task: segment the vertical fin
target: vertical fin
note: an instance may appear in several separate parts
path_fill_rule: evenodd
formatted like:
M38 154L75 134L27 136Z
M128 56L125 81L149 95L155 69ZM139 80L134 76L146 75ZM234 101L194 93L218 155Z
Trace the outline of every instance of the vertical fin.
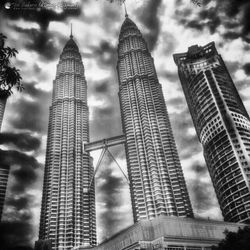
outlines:
M72 31L72 22L71 24L71 29L70 38L73 38Z

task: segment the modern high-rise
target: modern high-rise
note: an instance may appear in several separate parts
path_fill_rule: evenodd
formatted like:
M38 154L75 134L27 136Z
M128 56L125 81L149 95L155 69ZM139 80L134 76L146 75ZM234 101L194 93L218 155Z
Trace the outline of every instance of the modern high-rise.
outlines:
M0 220L1 222L3 208L5 200L7 184L8 182L9 170L10 170L9 166L1 164L0 167Z
M122 25L119 37L117 70L119 81L119 93L123 131L125 136L125 147L130 185L133 214L135 222L145 219L151 219L160 215L191 217L193 216L191 205L177 151L164 99L161 85L159 84L153 60L149 51L145 40L134 22L127 15Z
M8 98L2 97L0 95L0 130L1 132L2 121L3 123L3 118L5 110L7 99Z
M53 82L53 90L52 103L50 107L47 146L45 168L41 214L39 238L40 243L50 240L52 245L53 250L62 249L70 249L79 245L88 246L92 246L96 244L95 196L94 183L90 186L90 182L93 176L93 167L91 158L88 152L84 152L84 143L89 143L89 112L87 102L87 85L84 74L84 68L78 47L71 35L62 52L57 68L56 78Z
M208 168L217 196L225 221L250 223L250 119L224 62L221 56L216 50L214 41L202 47L195 45L190 47L187 53L174 54L174 60L178 67L179 76L196 130L197 134L202 145L205 158Z

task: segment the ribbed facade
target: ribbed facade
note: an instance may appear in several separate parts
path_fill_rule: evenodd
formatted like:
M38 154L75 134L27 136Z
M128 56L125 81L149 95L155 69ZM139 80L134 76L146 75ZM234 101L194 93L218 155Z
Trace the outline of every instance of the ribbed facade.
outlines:
M6 97L1 97L0 95L0 130L1 132L1 128L4 114L6 105L7 99Z
M222 58L218 53L213 42L203 47L195 46L190 47L187 53L175 54L174 59L178 67L179 75L182 85L198 136L203 148L206 161L222 212L225 220L233 222L250 222L250 120L245 108L225 65Z
M127 161L133 212L135 222L144 219L151 219L162 214L177 216L193 216L191 205L179 159L170 124L161 86L158 81L153 60L148 49L145 41L135 23L126 17L120 32L118 50L118 61L117 68L119 80L119 93L123 130L126 139L125 146Z
M9 166L4 165L0 165L0 220L1 222L3 207L4 205L6 192L8 180L9 172L10 169Z
M56 78L53 82L53 91L52 104L50 108L47 146L45 168L43 192L39 240L51 239L53 249L70 249L73 247L81 245L96 245L96 240L95 196L94 183L89 189L90 181L93 175L93 169L92 160L89 154L83 151L83 142L89 142L89 113L87 103L87 85L84 74L84 69L80 53L76 44L71 36L64 48L57 66Z

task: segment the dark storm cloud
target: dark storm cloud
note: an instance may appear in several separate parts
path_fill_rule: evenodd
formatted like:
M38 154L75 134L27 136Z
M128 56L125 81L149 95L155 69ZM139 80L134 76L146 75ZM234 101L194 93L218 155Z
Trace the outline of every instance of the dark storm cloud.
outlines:
M192 164L191 170L195 172L195 173L201 177L208 173L208 171L205 165L195 164L193 166Z
M14 104L17 114L18 115L10 118L10 122L15 128L22 129L26 129L35 132L45 132L46 130L46 125L44 124L44 120L42 116L41 115L42 110L41 103L34 102L23 100L21 100Z
M105 0L111 3L117 3L121 4L126 1L124 0Z
M50 95L51 94L47 92L36 87L37 83L38 82L32 81L34 82L25 82L24 80L23 84L25 88L25 89L22 94L24 95L28 95L33 98L34 98L38 101L45 100L43 101L47 101L48 98L49 100Z
M248 99L249 99L245 90L249 85L249 81L245 80L240 80L242 81L235 81L235 85L237 89L239 92L241 99L244 101Z
M11 167L10 176L12 177L8 184L9 188L7 193L5 205L7 208L3 216L3 220L0 224L0 240L2 249L12 249L12 247L24 246L28 246L32 244L31 240L34 237L33 232L32 213L31 208L35 197L26 193L26 191L33 187L38 177L37 169L40 169L40 165L34 157L25 154L14 150L8 151L0 150L0 162L7 165ZM4 218L8 218L8 221L4 221Z
M102 81L93 82L89 83L89 89L96 100L100 99L103 103L102 105L93 106L92 110L94 119L90 121L90 128L91 136L92 140L96 140L109 137L114 136L121 134L121 119L120 115L118 95L117 96L118 88L118 84L112 78L106 79Z
M30 234L32 230L32 222L27 223L26 221L18 221L14 222L6 221L2 221L0 224L0 240L2 249L7 250L32 250L31 246L32 235Z
M32 28L30 29L26 29L16 26L11 27L20 34L24 35L24 41L26 41L24 45L26 49L35 51L36 52L41 56L41 59L46 60L53 60L58 58L61 51L62 45L65 41L62 36L61 34L57 34L57 36L51 32L44 30ZM59 39L57 38L60 37L59 41L61 41L61 45L57 47L55 39ZM40 71L38 67L37 67L33 69L36 71Z
M42 71L42 69L35 63L33 67L34 72L37 74L41 73Z
M211 7L213 8L211 8L207 10L201 10L196 18L190 20L190 14L188 11L182 10L176 10L176 15L180 16L179 22L189 28L195 29L199 31L201 31L206 27L208 27L209 31L213 34L221 23L220 17L218 15L215 8ZM188 15L186 14L189 13Z
M13 191L7 198L4 205L8 208L5 212L4 216L9 220L4 222L4 218L0 224L0 240L2 249L8 250L15 249L30 249L34 242L32 242L34 236L33 227L33 220L31 208L34 204L33 205L34 196L23 193L19 195L15 194Z
M166 56L172 56L172 54L175 49L177 42L176 37L175 39L174 35L169 32L164 32L162 35L161 41L160 41L163 46L163 50L162 53Z
M178 9L178 4L176 14L178 13L179 22L187 27L193 28L199 30L201 30L207 26L212 34L216 32L219 25L223 25L226 29L221 35L226 39L236 39L240 37L244 40L249 43L250 41L249 37L250 31L250 21L249 17L250 13L250 4L249 0L227 0L219 1L211 0L215 3L215 7L210 7L209 9L205 9L205 7L210 1L203 1L203 5L198 11L198 15L191 16L184 14L188 11ZM232 29L237 29L237 33L235 30Z
M2 10L5 16L10 19L17 20L23 18L24 20L31 21L35 22L39 24L42 30L47 30L48 26L51 21L62 21L66 20L69 16L80 16L81 12L81 6L76 4L72 5L65 6L61 9L64 10L60 13L55 12L56 7L52 5L50 9L48 5L49 1L33 0L5 0L1 3L3 10ZM6 3L11 3L10 10L4 7ZM61 1L63 2L57 1L62 4L67 3L67 1ZM40 5L44 2L44 6ZM28 8L28 4L30 7ZM81 3L81 1L78 2Z
M184 102L183 97L174 97L176 98L172 98L167 101L167 107L170 106L171 106L177 109L181 109L183 106Z
M124 180L121 178L113 175L113 170L109 166L105 166L105 170L103 170L97 178L97 183L99 178L102 180L98 186L98 189L101 191L100 200L104 205L103 207L103 211L100 217L101 219L100 223L105 230L104 238L108 238L118 231L121 226L121 220L120 216L121 212L119 209L122 203L121 196L121 189L124 185ZM109 165L111 162L109 163L106 161L105 165Z
M12 249L22 246L29 246L34 243L30 241L34 238L32 213L31 209L33 205L35 198L34 196L26 193L29 190L35 185L39 175L38 173L40 170L40 165L36 159L33 156L27 155L21 152L13 150L5 151L0 149L0 163L10 166L10 173L11 179L9 180L8 189L5 205L7 208L4 213L3 220L0 225L0 240L2 249ZM19 144L24 145L28 147L26 142L19 142ZM8 218L8 221L4 221L4 218Z
M143 5L143 7L142 11L139 11L139 19L148 30L148 32L143 34L147 42L149 50L152 51L154 48L157 42L160 30L160 24L158 12L160 6L162 2L162 0L152 0L148 1L145 1L145 5Z
M226 61L225 62L225 63L231 76L234 77L234 74L239 70L243 69L247 75L247 70L248 64L246 64L242 66L239 62L235 61L234 62ZM240 80L235 79L234 81L237 89L238 89L238 91L244 90L247 86L249 81L243 80L238 81ZM244 96L241 96L243 100L245 99ZM249 75L250 73L250 65L249 67Z
M179 82L179 80L178 73L176 72L169 71L165 69L163 70L161 70L158 75L163 77L167 79L169 81L174 83ZM165 82L161 83L161 84L165 84L163 83Z
M200 21L204 20L206 25L208 26L211 33L214 33L216 29L221 23L221 21L215 8L212 7L212 8L205 10L201 10L199 14L199 21L202 20Z
M11 172L15 178L15 182L12 186L12 191L16 193L21 193L23 192L33 184L37 179L37 170L40 166L40 165L36 159L32 156L27 155L18 151L13 150L5 151L0 149L0 162L5 165L12 166L18 166L18 168L14 168Z
M29 206L30 206L31 200L30 198L33 198L33 196L31 197L27 195L28 196L23 196L15 198L9 199L6 200L6 204L9 206L11 206L18 210L20 210Z
M225 63L229 72L230 72L230 75L233 75L239 68L240 70L240 66L241 66L239 62L235 61L225 61Z
M250 14L250 5L249 1L246 1L246 5L244 7L244 12L242 20L243 24L243 29L242 31L244 35L248 35L250 32L250 22L249 18Z
M198 177L197 178L196 180L192 179L192 182L188 182L188 189L190 190L192 203L194 211L198 213L203 213L201 212L207 211L211 208L214 207L214 203L215 195L213 191L213 188L210 183L208 183L200 181Z
M191 15L192 13L192 9L178 9L178 6L177 9L175 11L175 15L178 16L185 17L185 18ZM177 4L176 4L177 6L179 5Z
M250 63L245 63L247 64L243 65L243 69L246 74L249 75L250 75Z
M112 106L106 106L108 107L104 107L96 109L96 115L103 116L108 116L113 115L111 114L115 111L114 110Z
M95 87L95 91L99 93L106 93L107 92L109 88L108 87L108 82L106 81L102 81L104 82L98 83Z
M119 0L112 1L106 0L111 3L117 3L115 4L108 4L102 5L102 7L103 11L100 13L102 21L99 25L105 30L107 34L112 33L114 32L114 23L119 22L120 22L121 14L122 13L116 10L120 8L121 11L123 7L121 5L122 0L121 1ZM118 29L115 33L115 36L118 37ZM91 18L92 17L88 17L87 19ZM100 2L104 0L99 0Z
M229 32L225 32L223 35L223 38L228 40L232 40L237 39L242 36L241 35L239 32L227 31Z
M33 136L28 133L0 133L0 145L3 144L8 144L13 145L19 149L25 151L37 150L40 146L41 142L38 138Z
M202 0L191 0L192 3L200 7L202 4Z
M117 48L115 44L115 46L107 40L102 39L97 46L92 46L90 47L92 58L94 58L97 63L99 68L107 70L111 73L109 77L100 81L88 82L89 93L95 97L95 99L103 101L103 105L93 105L93 120L90 121L90 128L91 136L92 140L96 140L113 136L121 134L121 120L119 112L118 89L118 83L116 70L117 58ZM102 17L102 21L101 25L107 34L114 32L113 27L114 22L121 19L119 12L117 12L117 4L108 4L103 6L103 10L100 14ZM108 1L114 3L118 3L118 1Z
M175 137L178 150L181 159L186 159L193 155L197 154L198 153L202 150L196 134L192 134L188 133L189 128L194 128L193 122L192 121L191 116L187 108L180 113L174 113L170 115L170 119L171 125L172 126ZM182 101L178 99L172 101Z
M24 61L17 58L15 60L15 65L17 68L24 67L27 65L27 62Z
M33 200L36 198L32 195L26 194L16 195L15 193L11 193L11 196L7 197L5 201L5 205L7 208L5 212L4 216L7 217L9 222L13 222L14 223L20 221L25 222L28 224L33 219L32 215L31 208L33 205Z
M217 201L215 197L215 193L213 187L212 187L210 179L206 165L202 165L197 163L194 163L194 164L191 169L191 170L193 174L193 178L187 182L188 187L191 198L194 211L198 213L203 212L208 210L216 205ZM204 177L210 181L203 181Z
M29 130L35 132L46 132L47 130L47 126L44 121L44 116L41 115L43 111L43 109L41 103L23 100L19 100L18 102L14 104L17 116L13 117L10 118L10 123L16 128Z
M202 30L204 26L201 22L200 24L200 21L196 20L192 20L188 22L186 22L186 27L193 28L198 30Z
M115 68L117 60L117 52L116 47L112 46L112 44L107 41L104 40L103 39L97 47L92 47L94 57L95 57L97 62L98 62L99 67L103 68L107 68L110 70L115 70Z
M52 33L46 32L40 32L37 30L33 29L31 32L31 42L26 45L26 48L29 50L33 50L37 52L44 57L44 58L48 60L52 60L58 58L60 51L56 46L53 40L53 35L50 34Z
M48 115L49 106L51 102L51 93L42 90L35 87L35 82L30 83L24 83L25 89L22 95L28 95L34 99L33 101L28 100L24 98L18 100L14 103L12 108L15 110L15 116L9 118L11 125L16 128L21 129L29 130L35 132L40 132L47 133Z
M0 158L2 163L8 165L18 165L18 166L32 170L32 169L34 170L30 172L34 172L35 169L40 166L36 159L33 157L25 154L18 151L10 150L7 151L3 150L0 149L1 155L0 153ZM18 173L20 172L18 171L22 169L19 169L15 172ZM33 176L35 175L33 174L32 174Z
M111 104L106 106L100 107L95 107L93 110L93 116L96 118L92 121L90 121L91 135L92 140L96 140L109 137L114 136L121 134L121 123L120 116L119 112L115 111L115 107Z

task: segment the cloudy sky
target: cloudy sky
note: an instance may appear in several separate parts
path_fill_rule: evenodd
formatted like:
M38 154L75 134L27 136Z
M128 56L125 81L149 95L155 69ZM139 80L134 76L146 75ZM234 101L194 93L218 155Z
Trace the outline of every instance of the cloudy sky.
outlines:
M4 216L4 221L0 227L0 235L5 238L5 243L9 246L23 245L32 246L38 235L42 185L46 145L49 107L51 102L52 82L55 77L58 58L69 36L71 22L73 26L73 34L82 55L88 87L88 102L90 109L90 123L91 141L122 134L118 96L118 84L116 72L117 48L119 31L124 18L124 10L116 1L100 0L64 0L67 5L61 6L58 0L42 1L1 1L0 31L8 37L6 45L16 48L19 52L16 59L11 62L20 70L25 88L23 93L15 93L9 98L0 136L0 161L11 166ZM195 44L204 45L211 41L215 41L218 50L225 61L247 109L250 113L250 5L249 0L203 0L200 7L196 6L189 0L127 0L127 7L130 18L135 22L143 34L153 55L158 76L163 88L167 106L191 200L195 216L199 217L222 220L221 214L206 167L202 153L202 149L198 141L177 74L177 70L172 57L173 53L186 52L188 47ZM133 223L128 184L115 163L106 155L96 177L97 230L99 242ZM126 172L126 162L123 146L110 148L120 165ZM92 153L96 163L101 151Z

